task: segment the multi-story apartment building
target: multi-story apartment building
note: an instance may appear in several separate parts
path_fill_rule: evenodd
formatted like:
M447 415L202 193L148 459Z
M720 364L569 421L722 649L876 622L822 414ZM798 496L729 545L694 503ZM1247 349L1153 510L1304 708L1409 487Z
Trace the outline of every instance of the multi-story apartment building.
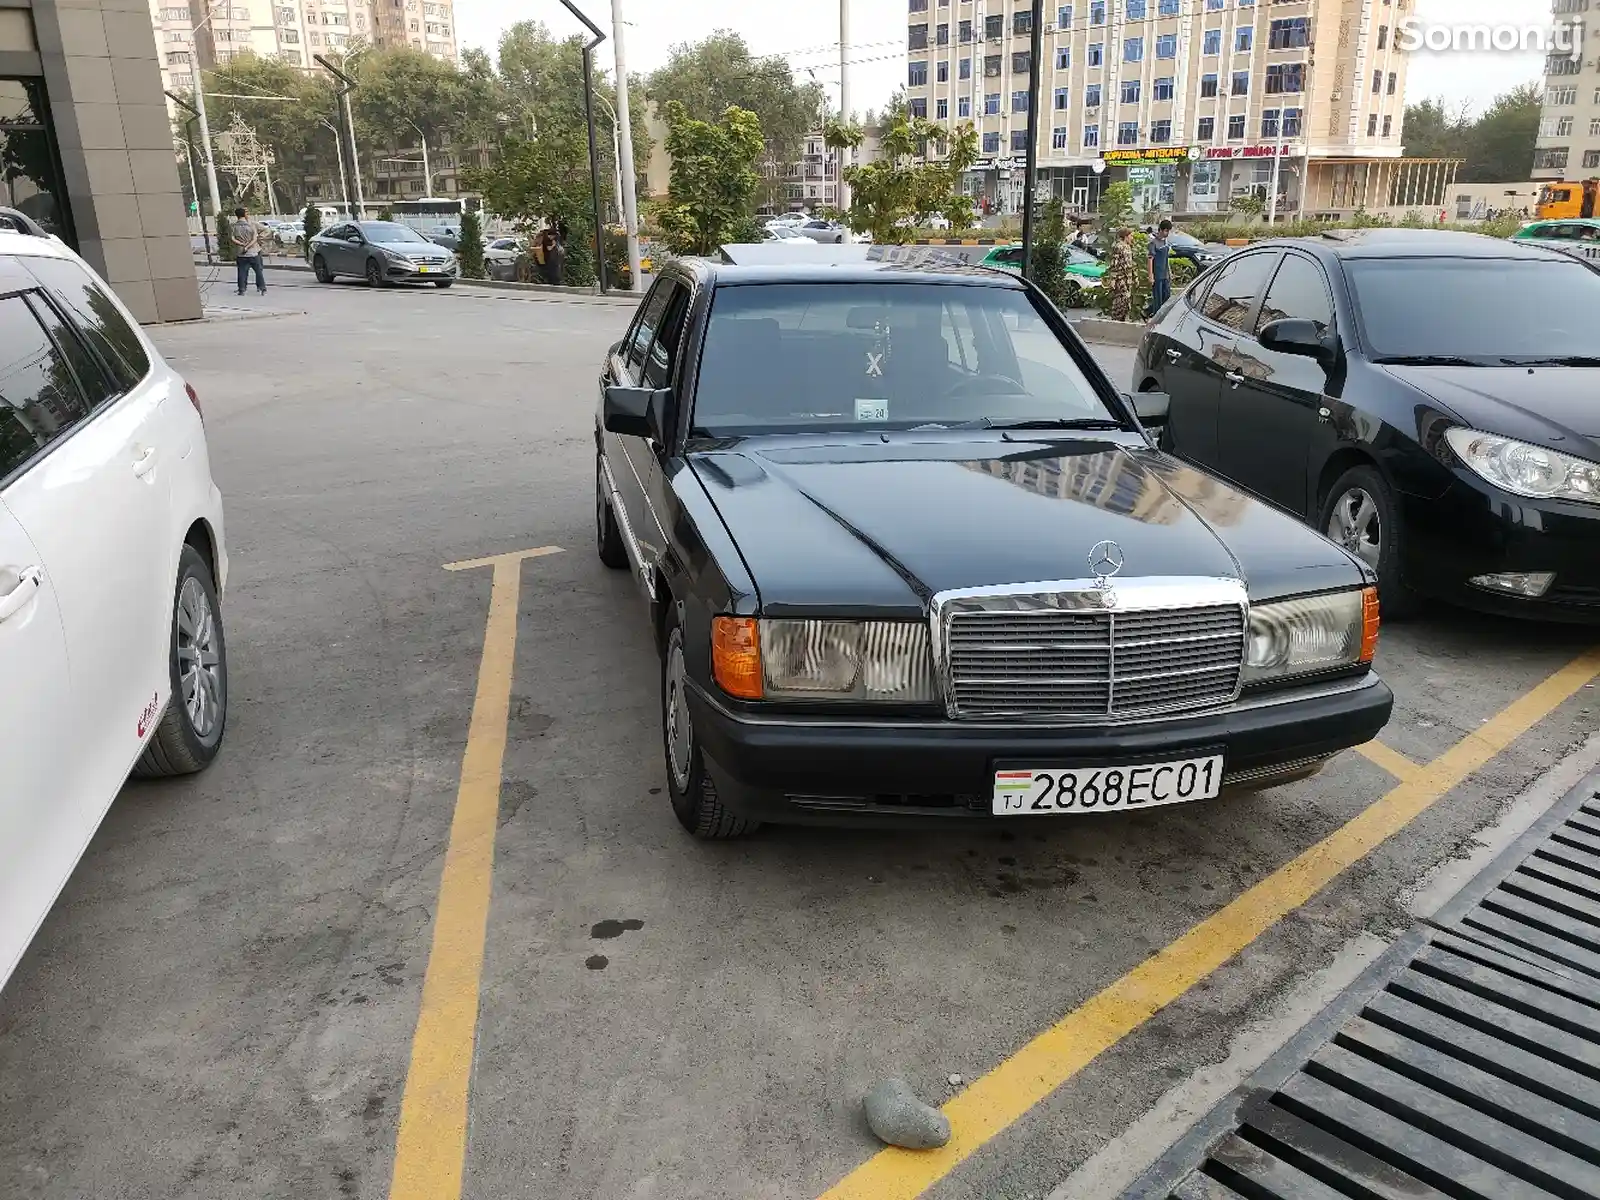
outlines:
M1543 111L1535 147L1532 177L1536 179L1582 179L1600 174L1600 55L1585 58L1582 53L1555 51L1548 55L1545 66ZM1591 0L1553 0L1552 11L1556 22L1589 13Z
M1406 57L1396 46L1398 27L1415 0L1084 0L1048 4L1040 63L1031 61L1031 0L908 0L908 95L913 112L952 126L972 122L980 136L980 159L967 176L967 189L986 211L1020 212L1028 138L1036 138L1040 183L1076 209L1093 208L1104 185L1124 178L1134 185L1136 211L1222 212L1246 192L1266 196L1278 160L1279 209L1355 207L1373 201L1371 185L1386 160L1401 160ZM1034 72L1040 72L1037 113L1030 111Z
M346 53L353 44L380 46L408 45L451 62L459 61L452 0L190 0L149 0L165 88L181 92L193 89L196 63L209 68L247 52L263 58L275 58L295 66L311 67L315 53Z

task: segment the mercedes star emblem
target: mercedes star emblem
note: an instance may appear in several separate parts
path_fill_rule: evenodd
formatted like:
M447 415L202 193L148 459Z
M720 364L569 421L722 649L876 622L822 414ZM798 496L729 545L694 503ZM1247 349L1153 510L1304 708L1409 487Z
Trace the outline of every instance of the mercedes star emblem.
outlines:
M1120 572L1124 564L1124 557L1121 547L1114 541L1107 540L1094 544L1089 553L1088 562L1095 579L1096 586L1102 589L1109 587L1109 580Z

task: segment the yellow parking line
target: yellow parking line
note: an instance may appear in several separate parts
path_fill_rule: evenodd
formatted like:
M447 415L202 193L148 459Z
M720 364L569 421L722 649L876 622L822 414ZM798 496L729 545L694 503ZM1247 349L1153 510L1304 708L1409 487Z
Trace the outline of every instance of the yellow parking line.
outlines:
M1355 747L1356 751L1400 780L1409 780L1422 769L1420 765L1382 742L1375 739L1368 743Z
M1057 1022L942 1107L952 1126L951 1142L932 1151L882 1150L823 1194L820 1200L913 1200L1103 1053L1200 982L1387 838L1396 833L1600 673L1600 649L1578 657L1428 765L1419 767L1376 803Z
M467 1125L468 1100L499 807L499 800L513 677L522 560L561 552L559 547L545 547L446 565L446 571L493 566L491 595L474 702L436 908L432 942L402 1101L390 1200L456 1200L460 1195Z

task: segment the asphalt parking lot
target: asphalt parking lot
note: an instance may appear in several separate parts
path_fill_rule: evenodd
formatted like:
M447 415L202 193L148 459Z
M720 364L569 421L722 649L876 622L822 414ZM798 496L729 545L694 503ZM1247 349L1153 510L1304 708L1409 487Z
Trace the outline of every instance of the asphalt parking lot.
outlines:
M534 1200L862 1200L925 1194L944 1200L1077 1200L1111 1194L1116 1165L1199 1097L1407 921L1477 841L1547 769L1594 761L1596 633L1511 623L1443 609L1384 631L1378 664L1398 700L1382 745L1340 757L1317 778L1271 791L1136 815L942 835L769 828L748 841L700 845L680 832L662 792L656 659L633 584L598 563L592 545L594 383L605 349L630 319L628 307L452 289L369 291L276 272L264 301L212 286L218 304L272 314L156 330L156 341L199 389L227 510L233 572L226 601L234 706L224 755L202 778L126 789L0 1001L0 1196L23 1198ZM471 953L472 918L439 894L465 752L505 737L480 964ZM957 1141L937 1155L880 1154L859 1113L863 1092L888 1074L953 1107ZM516 598L503 711L484 647L497 571ZM416 1117L449 1109L414 1081L471 1081L464 1126ZM476 1045L457 1063L437 1029L471 1028L477 1002ZM541 556L451 571L446 566L553 547ZM1131 352L1110 350L1107 366L1125 382ZM438 920L467 941L434 943Z

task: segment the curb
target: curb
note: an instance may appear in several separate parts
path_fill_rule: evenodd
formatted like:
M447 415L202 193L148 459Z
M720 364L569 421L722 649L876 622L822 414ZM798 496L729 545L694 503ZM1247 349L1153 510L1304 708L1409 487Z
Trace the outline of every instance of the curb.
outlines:
M909 244L922 245L972 246L983 246L1006 245L1012 244L1010 239L988 238L970 239L946 238L944 239L918 239Z
M1094 317L1074 319L1070 324L1084 341L1134 348L1140 345L1147 330L1143 323L1116 321L1107 318Z

